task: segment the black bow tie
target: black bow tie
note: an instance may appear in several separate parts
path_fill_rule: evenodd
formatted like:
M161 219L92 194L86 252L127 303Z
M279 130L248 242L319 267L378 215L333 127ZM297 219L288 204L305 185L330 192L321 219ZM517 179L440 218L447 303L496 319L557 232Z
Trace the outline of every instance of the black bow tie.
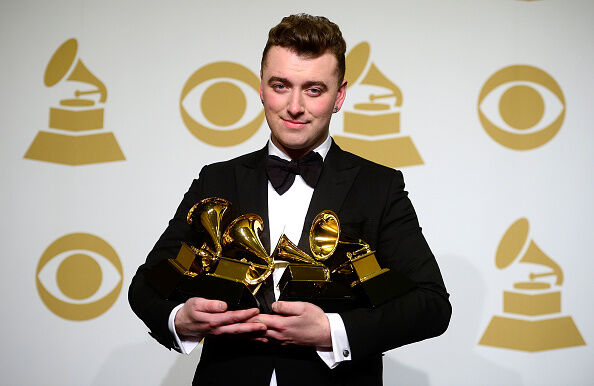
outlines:
M272 185L279 195L284 194L292 185L295 179L295 175L301 175L304 180L310 187L315 188L322 170L323 162L321 155L316 152L310 152L302 158L296 161L294 160L288 161L273 155L269 155L266 164L266 170L268 178Z

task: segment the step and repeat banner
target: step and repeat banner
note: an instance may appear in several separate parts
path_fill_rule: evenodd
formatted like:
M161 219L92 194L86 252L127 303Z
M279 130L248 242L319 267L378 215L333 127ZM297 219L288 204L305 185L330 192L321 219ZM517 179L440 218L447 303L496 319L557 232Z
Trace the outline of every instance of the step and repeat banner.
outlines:
M186 357L167 350L154 341L129 308L126 292L136 268L142 263L202 166L261 148L269 136L259 95L259 61L269 30L285 15L301 12L327 16L341 27L347 43L347 101L330 125L337 144L364 157L402 171L425 234L439 262L453 307L452 323L444 336L390 351L383 357L385 385L593 385L594 312L591 295L594 291L593 225L594 63L594 3L587 1L454 0L338 2L302 1L299 5L265 1L244 2L71 1L11 1L0 3L0 79L3 88L0 119L2 281L2 384L13 385L177 385L190 383L201 349Z

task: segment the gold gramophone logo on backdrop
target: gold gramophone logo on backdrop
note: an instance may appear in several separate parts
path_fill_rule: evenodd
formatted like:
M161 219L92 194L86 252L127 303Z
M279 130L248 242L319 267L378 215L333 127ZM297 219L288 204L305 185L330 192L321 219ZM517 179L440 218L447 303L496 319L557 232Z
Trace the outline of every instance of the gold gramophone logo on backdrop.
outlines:
M378 163L391 167L409 166L423 164L423 161L411 138L400 134L400 114L403 100L402 93L398 86L385 76L370 59L370 45L366 42L362 42L354 47L346 56L346 69L345 78L349 83L350 98L361 101L354 104L352 110L347 107L344 113L343 133L332 136L340 146L347 150Z
M104 240L96 236L85 233L73 233L64 236L53 242L43 253L39 261L36 272L36 284L38 292L44 304L55 314L65 319L77 321L82 321L94 318L106 312L116 301L122 288L123 271L121 262L115 250Z
M59 100L59 107L50 107L49 114L49 130L41 130L37 134L24 157L25 158L69 165L80 165L125 160L124 156L113 133L103 131L104 107L107 97L107 91L103 82L93 75L77 56L78 46L76 39L69 39L60 46L55 52L47 65L44 77L44 84L48 87L52 87L61 82L64 89L70 88L74 98L70 97Z
M180 98L180 110L183 122L188 129L196 138L210 145L221 147L233 146L242 143L254 135L263 123L265 116L261 104L253 102L260 100L255 97L245 97L248 93L253 92L257 94L259 90L259 80L258 76L242 65L231 62L216 62L205 65L193 73L184 85ZM251 120L247 114L254 111L258 112Z
M493 316L479 343L483 345L532 352L586 345L571 316L561 315L561 293L560 289L564 279L563 272L560 266L537 246L534 241L528 239L529 223L526 218L521 218L510 226L502 238L497 249L495 262L498 269L505 269L514 264L519 270L521 264L524 269L529 269L528 280L515 282L512 290L504 290L503 295L503 316Z
M530 150L541 146L550 141L559 131L564 120L566 107L563 93L558 83L547 73L536 67L525 65L512 65L499 70L486 81L480 92L478 102L478 113L481 124L489 136L501 145L514 150Z

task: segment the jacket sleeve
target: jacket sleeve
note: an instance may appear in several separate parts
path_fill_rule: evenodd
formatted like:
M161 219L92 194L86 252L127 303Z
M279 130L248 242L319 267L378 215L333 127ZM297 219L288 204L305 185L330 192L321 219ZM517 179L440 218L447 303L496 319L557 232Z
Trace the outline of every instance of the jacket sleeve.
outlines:
M378 203L384 207L377 212L379 220L375 221L371 231L377 258L381 266L396 270L412 279L416 284L416 288L402 296L390 300L375 308L359 308L341 313L350 343L353 359L359 359L384 352L397 347L440 335L447 329L451 314L451 307L438 265L422 233L413 207L404 188L404 182L401 171L391 173L392 178L385 196L385 201Z
M132 309L150 330L149 334L166 347L170 349L174 347L174 338L168 328L168 319L171 312L180 302L165 299L156 292L148 283L145 276L146 272L163 260L176 257L182 241L192 242L199 244L198 236L186 222L187 213L194 204L202 199L203 173L201 171L199 179L194 180L179 206L174 216L170 221L166 229L148 255L146 262L139 267L131 283L128 294L128 298Z

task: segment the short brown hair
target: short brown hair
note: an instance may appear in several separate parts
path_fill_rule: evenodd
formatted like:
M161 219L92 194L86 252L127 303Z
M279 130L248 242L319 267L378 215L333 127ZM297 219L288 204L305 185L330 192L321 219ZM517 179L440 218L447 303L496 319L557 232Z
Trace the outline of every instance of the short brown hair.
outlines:
M339 80L339 84L343 82L345 71L345 61L346 43L338 26L323 16L314 16L303 13L284 17L281 22L270 30L267 43L263 51L261 65L263 69L267 54L271 47L278 46L291 49L299 55L310 57L317 57L322 55L327 52L333 53L337 60L337 72Z

